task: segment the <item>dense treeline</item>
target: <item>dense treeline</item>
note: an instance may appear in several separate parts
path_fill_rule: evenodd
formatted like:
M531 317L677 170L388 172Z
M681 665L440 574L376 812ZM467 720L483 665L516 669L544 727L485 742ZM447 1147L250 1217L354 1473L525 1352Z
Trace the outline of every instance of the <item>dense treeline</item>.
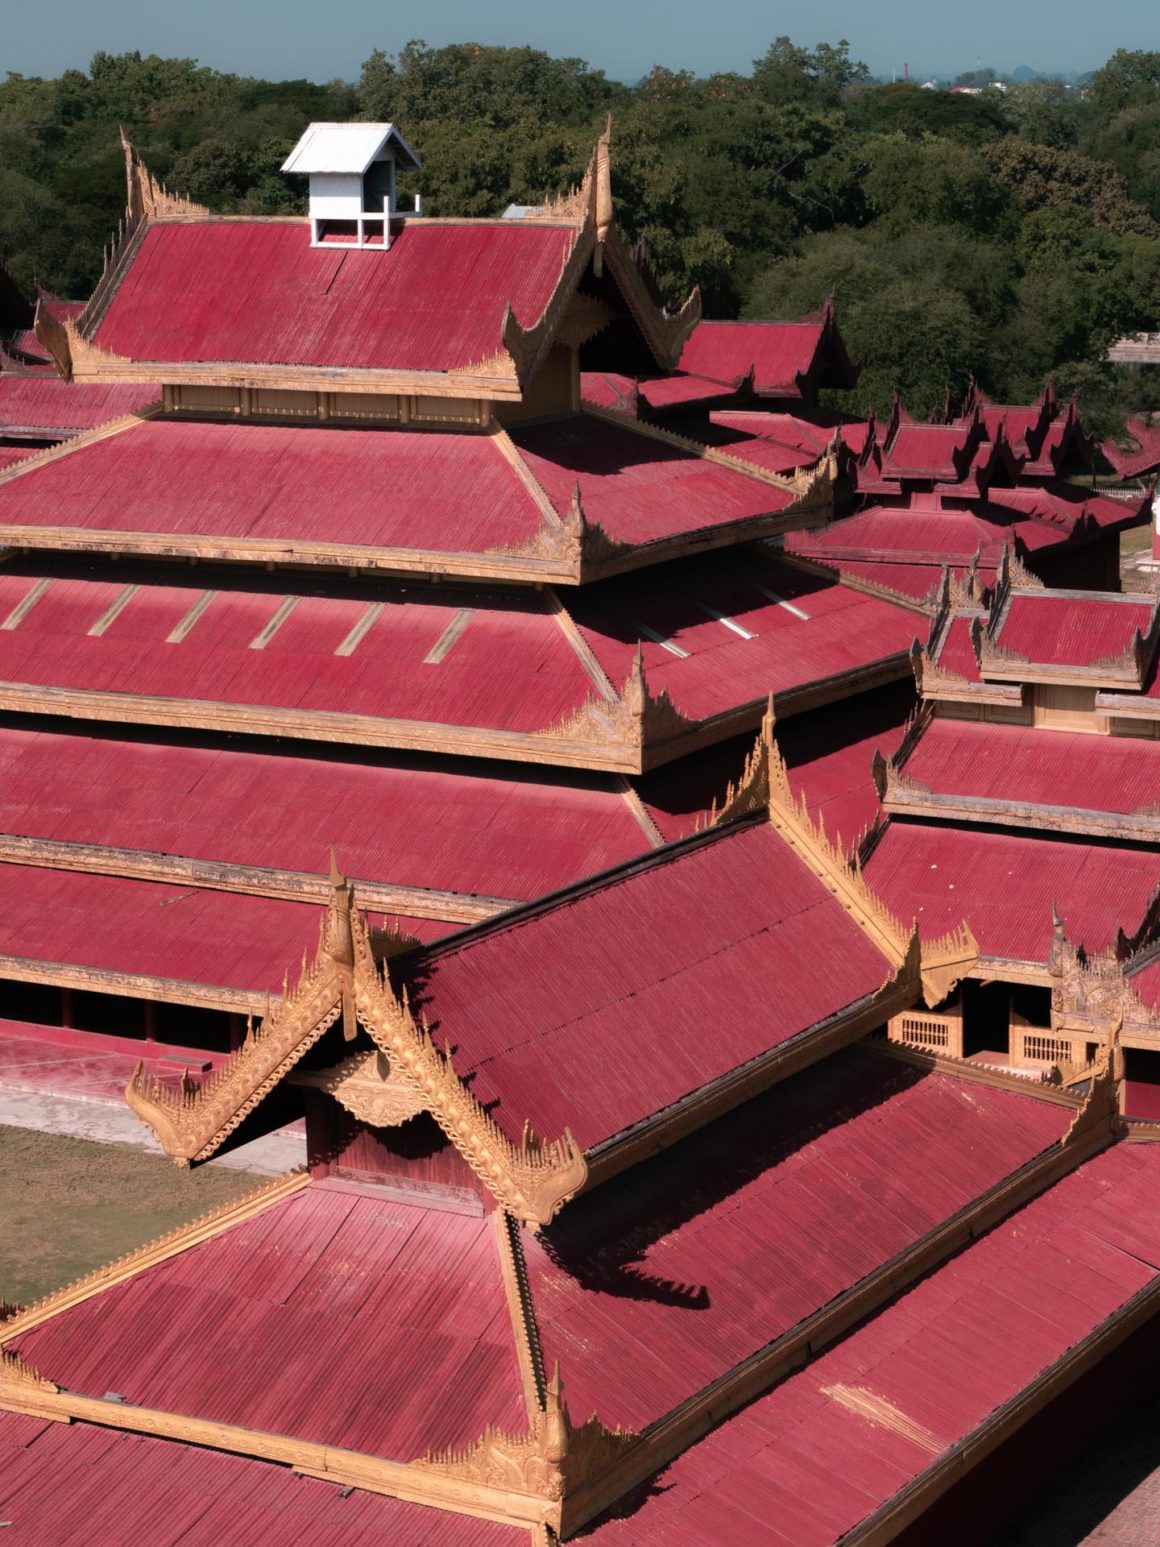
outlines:
M1128 407L1160 407L1159 372L1119 372L1098 363L1113 336L1160 326L1160 53L1116 53L1081 92L1044 80L972 96L874 83L843 42L803 50L782 37L743 75L697 76L657 69L631 89L574 59L553 59L534 50L409 44L395 58L376 51L364 64L359 83L264 82L215 72L188 60L97 54L88 70L45 81L10 75L0 86L0 257L19 280L71 295L87 294L124 197L117 127L123 123L152 168L174 188L218 209L273 214L301 207L302 190L290 187L277 168L307 120L359 117L396 119L426 161L420 182L430 212L482 215L541 198L579 178L603 118L615 115L614 184L620 219L631 235L647 232L651 265L664 292L676 301L698 282L710 315L788 316L816 307L833 292L852 352L867 362L857 401L884 408L896 383L914 412L926 413L974 370L988 391L1003 399L1027 398L1052 371L1063 389L1078 388L1091 415L1107 427Z

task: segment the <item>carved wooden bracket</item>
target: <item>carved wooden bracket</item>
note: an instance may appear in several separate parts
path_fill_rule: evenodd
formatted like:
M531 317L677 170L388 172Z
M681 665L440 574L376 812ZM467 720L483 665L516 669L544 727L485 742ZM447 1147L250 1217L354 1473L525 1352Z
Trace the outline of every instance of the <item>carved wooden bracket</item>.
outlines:
M770 799L770 760L775 748L774 735L775 719L773 697L771 692L759 733L753 749L748 756L741 775L736 784L731 781L727 786L720 808L713 800L707 825L713 827L739 818L755 811L768 810Z
M361 1024L386 1062L385 1075L377 1064L373 1076L361 1060L357 1071L340 1064L336 1086L352 1079L355 1102L391 1113L429 1111L498 1201L521 1221L535 1228L545 1225L587 1181L587 1161L568 1130L561 1139L542 1142L528 1132L520 1144L512 1143L457 1076L449 1056L437 1051L426 1027L414 1019L405 995L396 995L374 953L366 921L357 913L353 891L332 865L332 900L322 921L319 947L312 965L304 960L297 988L284 987L282 999L247 1036L241 1048L200 1086L184 1078L176 1088L145 1073L139 1062L126 1090L126 1101L179 1164L204 1159L211 1155L341 1016L349 1039Z

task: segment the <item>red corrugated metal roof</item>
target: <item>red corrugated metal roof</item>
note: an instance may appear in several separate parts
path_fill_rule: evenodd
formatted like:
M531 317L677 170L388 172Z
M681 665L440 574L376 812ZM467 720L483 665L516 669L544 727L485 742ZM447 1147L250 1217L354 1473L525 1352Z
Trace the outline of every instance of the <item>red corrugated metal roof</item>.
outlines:
M823 817L827 833L841 838L844 847L849 850L863 830L873 822L880 809L871 767L876 750L888 757L897 745L903 728L915 705L914 680L905 680L847 700L840 709L826 708L789 719L777 727L777 742L787 764L793 792L804 795L811 813Z
M0 631L0 679L43 686L218 702L529 733L551 726L578 709L593 692L591 679L568 637L534 593L441 593L426 586L382 586L353 597L330 597L143 583L125 600L125 574L115 582L54 578L15 625ZM0 615L10 618L41 582L33 576L0 573ZM213 598L179 640L170 639L206 595ZM459 631L439 660L429 660L453 627ZM369 628L345 654L339 650L370 617ZM121 609L95 637L93 631L121 599ZM261 649L253 644L270 628L274 631Z
M1080 811L1130 813L1154 809L1160 801L1160 744L1147 739L1104 737L988 722L965 721L937 716L928 725L905 763L905 777L936 793L1022 805L1074 807Z
M618 787L608 777L509 765L503 769L454 767L448 760L405 758L390 762L373 753L320 757L218 745L166 745L126 736L58 733L0 724L0 832L308 873L322 872L332 843L344 869L352 878L503 898L529 899L644 852L648 842Z
M491 436L477 433L158 421L147 421L129 430L75 450L0 485L0 528L64 527L80 530L237 537L443 552L479 552L523 543L544 526L542 514Z
M122 878L0 863L0 954L43 964L69 964L106 972L124 973L261 993L279 990L287 970L294 968L305 951L313 955L318 939L320 909L315 905ZM454 926L407 919L398 921L407 933L430 941Z
M963 468L963 458L967 455L972 437L972 424L934 425L910 422L900 424L884 456L883 473L894 477L911 476L956 480Z
M220 219L151 224L95 333L95 342L115 354L149 362L224 361L446 372L479 365L502 350L501 330L508 303L525 328L540 319L575 241L578 227L519 222L404 223L387 252L311 248L308 222Z
M969 615L952 615L943 630L934 653L934 658L942 669L970 682L982 682L972 637L973 617Z
M784 322L701 322L694 330L679 360L681 369L725 382L736 382L754 368L754 389L759 392L795 397L800 395L800 379L814 367L825 328L821 319Z
M935 938L966 918L984 956L1044 963L1051 943L1053 900L1067 925L1069 939L1093 952L1112 944L1120 927L1131 937L1140 929L1160 883L1160 851L1156 847L1104 844L1083 840L892 820L867 861L866 877L889 908L908 919L916 915L925 938Z
M679 563L585 588L569 606L586 641L613 682L624 681L640 644L650 691L667 690L677 708L690 717L703 718L798 687L851 673L904 654L926 624L915 612L773 559L737 551ZM654 639L659 633L679 654Z
M324 1539L328 1547L354 1547L374 1536L399 1547L459 1547L482 1542L490 1547L527 1547L527 1531L449 1515L362 1491L342 1497L338 1486L295 1476L287 1468L188 1445L84 1425L35 1424L36 1432L21 1436L20 1427L34 1422L3 1413L0 1417L0 1502L20 1538L41 1547L108 1547L134 1539L158 1547L302 1547Z
M862 582L930 604L937 601L942 587L943 565L933 563L881 563L832 558L828 555L820 561L835 569L842 578ZM967 573L963 567L951 568L951 575L961 576ZM982 572L986 582L988 572ZM992 568L990 578L996 572Z
M1064 595L1046 591L1013 593L992 640L997 646L1033 663L1082 667L1116 662L1131 649L1134 634L1147 635L1158 605L1153 599L1136 601L1120 597Z
M1059 525L1069 532L1083 523L1090 523L1103 530L1137 524L1146 513L1148 501L1146 497L1131 502L1060 482L1053 482L1046 485L1010 488L991 487L988 491L988 503L1034 519Z
M561 515L568 513L578 484L585 516L615 541L635 545L779 512L792 502L792 493L709 460L657 437L583 414L533 427L512 429L512 435L529 467Z
M0 434L41 431L46 439L59 432L62 436L98 426L159 401L161 388L153 384L117 385L68 383L54 374L20 374L0 373Z
M524 1232L529 1281L546 1361L560 1360L573 1413L599 1412L605 1423L640 1429L656 1420L866 1277L1062 1137L1074 1112L1027 1097L920 1073L874 1053L851 1049L827 1059L668 1151L575 1201L540 1238ZM921 1151L921 1168L909 1163Z
M97 1396L113 1389L131 1403L403 1460L477 1439L489 1422L514 1433L526 1429L526 1410L492 1220L405 1205L320 1183L42 1323L11 1343L31 1364L71 1390Z
M686 848L661 852L543 905L464 934L460 942L419 959L409 973L412 996L440 1042L447 1038L456 1050L455 1067L500 1124L518 1141L526 1117L541 1134L558 1134L568 1125L585 1149L622 1131L747 1061L819 1024L882 986L894 970L826 888L763 819L710 833ZM829 963L825 975L813 970L819 958Z
M13 1527L13 1547L120 1547L135 1541L143 1547L364 1547L371 1541L390 1547L529 1547L528 1530L446 1512L294 1474L286 1467L184 1443L82 1424L45 1423L2 1412L0 1416L0 1510Z
M1037 523L1014 521L1006 510L994 512L996 520L985 519L986 505L978 512L962 507L925 510L894 506L873 506L855 515L839 519L816 531L794 533L787 537L788 550L827 560L834 558L873 561L899 560L935 564L969 561L976 551L993 567L998 563L1003 547ZM1064 542L1070 533L1052 530L1049 541Z
M1143 416L1130 416L1127 421L1127 430L1136 443L1136 451L1121 447L1113 438L1105 441L1102 448L1104 455L1120 477L1127 479L1139 477L1160 468L1160 422L1151 425Z
M658 1547L765 1547L829 1547L891 1499L1124 1307L1138 1291L1155 1283L1160 1265L1160 1153L1154 1146L1121 1143L1088 1162L946 1264L850 1336L693 1446L585 1536L596 1547L647 1542ZM899 1422L877 1422L858 1404L865 1399L897 1414Z
M648 410L660 411L728 398L735 390L735 386L684 372L677 372L664 376L635 377L613 372L581 372L581 395L584 400L605 408L634 413L634 398L638 397Z
M753 439L773 442L796 451L799 457L798 466L822 456L836 437L853 452L860 453L864 448L871 422L821 408L803 406L798 413L727 409L711 411L709 418L713 430L712 443L743 458L754 454Z

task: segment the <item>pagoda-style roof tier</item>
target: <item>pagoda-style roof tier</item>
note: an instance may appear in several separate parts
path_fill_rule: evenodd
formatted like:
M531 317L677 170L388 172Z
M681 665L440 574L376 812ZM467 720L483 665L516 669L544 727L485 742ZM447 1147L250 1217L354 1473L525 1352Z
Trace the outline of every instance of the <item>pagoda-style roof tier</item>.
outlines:
M865 861L866 878L888 907L915 913L925 934L936 934L964 917L969 921L980 951L975 976L1045 984L1050 981L1046 964L1052 941L1052 902L1067 922L1070 937L1093 953L1117 944L1121 931L1130 943L1139 944L1160 919L1160 852L1154 843L1121 843L968 825L894 818L884 826Z
M752 392L761 397L816 400L819 388L849 390L855 386L861 369L851 363L836 324L833 305L829 301L821 311L788 321L699 322L685 346L680 358L680 369L731 385L752 376Z
M271 993L318 943L319 910L315 904L193 886L17 863L0 863L0 976L16 980L232 1012L259 1014L268 1007ZM402 945L431 940L457 927L451 922L394 915L373 919Z
M634 773L758 725L770 691L780 714L800 712L908 674L915 615L895 604L802 572L758 549L671 564L639 580L626 577L578 592L567 611L554 593L390 584L300 584L287 594L284 581L241 582L234 576L174 569L168 585L147 567L116 566L116 579L93 578L92 570L47 572L31 557L0 572L0 708L107 721L245 733Z
M556 346L572 353L604 331L660 373L672 370L701 313L697 290L675 314L660 305L642 262L613 223L608 130L599 140L580 189L547 205L500 220L426 219L392 214L375 248L318 240L313 219L219 217L160 188L126 141L127 216L96 290L79 319L55 317L44 305L37 311L37 336L66 379L151 381L175 388L406 394L419 399L521 402Z
M161 393L152 385L105 386L67 383L55 375L0 372L0 440L37 442L51 440L66 440L159 402ZM28 448L20 453L24 457L31 454Z
M1093 1158L918 1284L840 1343L718 1428L631 1495L583 1538L594 1547L627 1547L640 1542L695 1541L707 1547L776 1543L778 1547L812 1547L889 1541L1077 1377L1156 1313L1160 1291L1160 1148L1123 1141Z
M952 718L936 714L919 727L896 758L880 764L884 807L889 813L1139 841L1160 840L1160 744L1149 738L1092 735L1088 732Z
M150 742L145 734L82 726L42 729L24 720L0 723L0 858L8 862L124 876L299 901L326 902L329 893L317 866L332 842L357 883L365 907L453 923L474 922L644 852L662 840L622 778L485 764L465 768L446 759L331 751L324 757L259 742L186 737L168 744ZM745 758L737 753L703 802L720 795Z
M632 422L583 414L509 435L500 428L336 427L129 416L62 447L39 452L0 477L0 541L41 549L229 561L568 585L828 519L831 483L826 468L792 480L756 473L728 456Z

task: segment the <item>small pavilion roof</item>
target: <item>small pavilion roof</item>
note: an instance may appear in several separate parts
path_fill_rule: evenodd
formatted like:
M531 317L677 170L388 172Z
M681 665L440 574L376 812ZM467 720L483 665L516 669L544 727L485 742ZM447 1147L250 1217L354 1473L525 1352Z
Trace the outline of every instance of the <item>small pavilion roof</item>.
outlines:
M1150 738L1106 737L1055 729L951 718L936 714L923 725L900 757L889 765L885 805L891 811L1034 829L1085 832L1098 836L1147 838L1160 836L1160 819L1156 812L1160 775L1160 745Z
M396 148L401 165L417 169L421 164L394 123L332 122L313 122L304 132L281 167L283 172L303 174L318 173L364 173L389 143Z
M1155 653L1160 630L1160 599L1129 594L1013 588L998 597L981 642L981 669L984 677L1005 679L1025 675L1033 680L1046 670L1063 680L1081 682L1090 678L1101 685L1139 687Z
M738 395L744 383L727 384L681 370L663 375L637 377L610 371L583 371L581 375L581 397L585 402L635 418L643 413L658 416L707 404L725 402Z
M890 819L865 863L866 878L889 908L915 912L925 933L936 934L965 917L977 939L981 961L1011 961L1043 966L1051 945L1053 900L1066 921L1070 938L1094 953L1114 944L1121 929L1129 941L1142 938L1155 913L1160 887L1160 853L1154 844L1100 842L1084 837L1053 836L947 823Z
M689 338L680 359L680 369L732 384L753 373L753 391L761 396L796 398L815 395L819 386L850 390L856 383L860 369L851 364L835 322L832 304L821 311L790 321L701 322Z
M1022 1400L1046 1399L1067 1384L1057 1378L1064 1356L1079 1354L1098 1333L1109 1333L1137 1305L1137 1297L1160 1282L1160 1149L1121 1142L1083 1165L941 1267L838 1344L709 1434L616 1507L583 1538L594 1547L693 1540L711 1547L772 1543L779 1547L824 1547L862 1531L884 1540L905 1527L891 1507L937 1496L962 1474L972 1441Z

